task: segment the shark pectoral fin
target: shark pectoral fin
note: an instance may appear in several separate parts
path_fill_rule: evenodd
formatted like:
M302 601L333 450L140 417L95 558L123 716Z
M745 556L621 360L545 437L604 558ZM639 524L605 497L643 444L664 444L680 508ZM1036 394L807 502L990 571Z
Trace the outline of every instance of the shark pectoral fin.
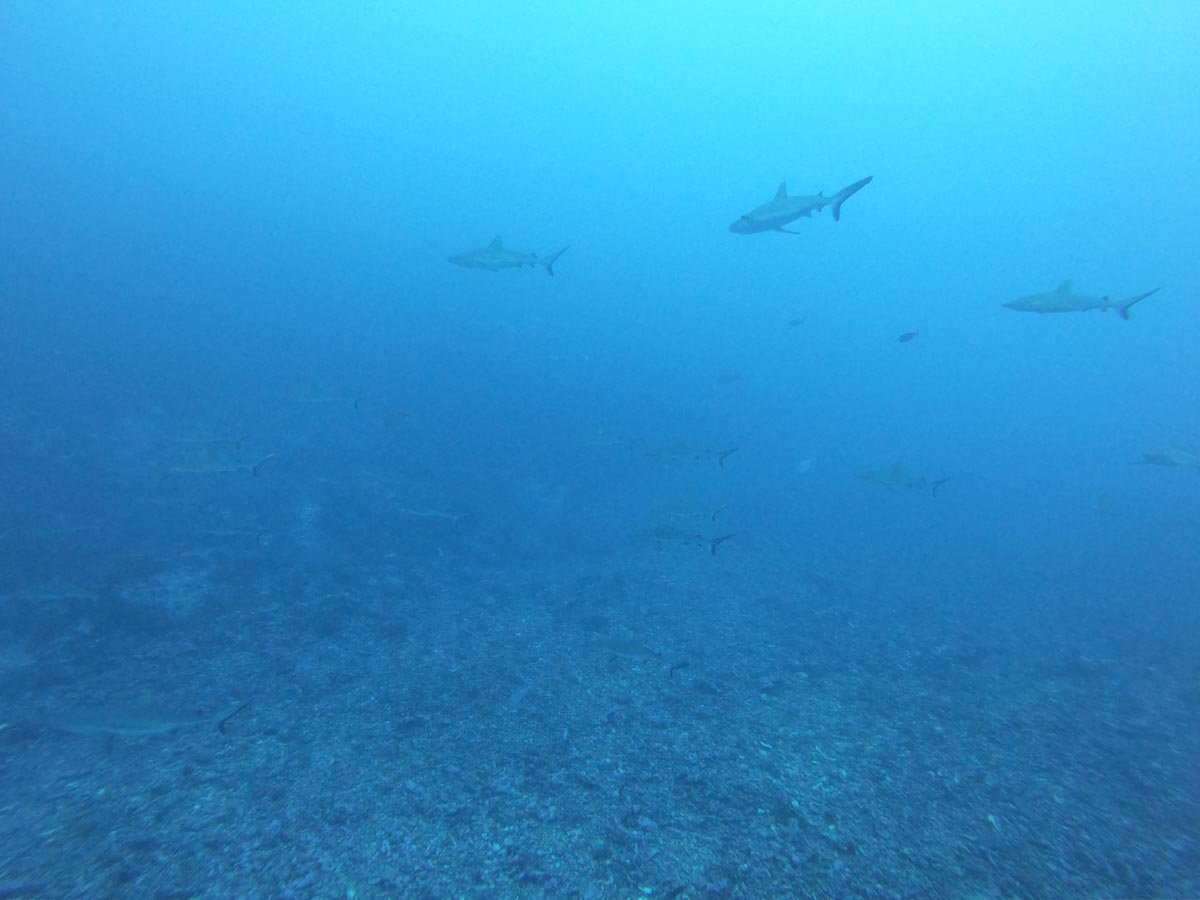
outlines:
M791 231L786 229L782 227L777 227L773 230L786 234L801 235L801 232Z

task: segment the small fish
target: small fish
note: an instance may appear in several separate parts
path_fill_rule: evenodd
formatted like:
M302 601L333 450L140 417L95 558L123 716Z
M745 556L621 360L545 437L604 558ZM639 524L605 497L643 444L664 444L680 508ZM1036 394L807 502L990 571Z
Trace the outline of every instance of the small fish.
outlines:
M918 336L919 332L915 331L907 332L900 335L898 339L899 343L906 343Z
M794 328L802 324L804 324L805 320L804 318L792 318L787 322L788 328Z

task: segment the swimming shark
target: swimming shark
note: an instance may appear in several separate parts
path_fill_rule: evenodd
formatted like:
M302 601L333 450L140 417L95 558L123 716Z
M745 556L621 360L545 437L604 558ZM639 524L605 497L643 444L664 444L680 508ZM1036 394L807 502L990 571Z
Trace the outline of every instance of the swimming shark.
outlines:
M657 549L662 550L669 546L694 546L708 548L711 555L716 556L720 545L736 536L734 532L711 538L707 536L683 529L672 523L669 522L636 532L630 536L637 540L653 541Z
M550 276L554 276L553 265L561 255L569 249L569 245L552 254L540 258L534 253L521 253L507 249L503 245L501 236L497 235L488 246L466 251L449 257L447 261L463 267L484 269L490 271L498 271L505 268L535 267L539 265L544 266Z
M275 458L276 454L270 453L253 463L227 459L202 459L196 462L172 466L159 480L163 481L173 475L211 475L235 473L249 471L254 477L258 476L260 467L265 463Z
M1181 446L1177 445L1158 450L1144 453L1139 462L1143 464L1154 465L1166 467L1190 469L1200 472L1200 446L1194 445Z
M645 456L660 463L669 464L691 461L698 462L715 458L721 468L725 468L726 459L740 450L738 446L715 452L707 449L697 449L680 440L671 444L645 450Z
M1129 308L1157 292L1160 287L1124 300L1115 300L1108 296L1094 297L1071 293L1071 280L1063 281L1054 291L1029 295L1004 303L1003 307L1019 311L1042 313L1057 313L1083 311L1116 309L1120 317L1125 320L1129 320Z
M222 732L227 721L247 706L249 701L239 701L214 714L182 712L154 705L104 706L67 711L51 718L50 724L58 730L77 735L126 736L144 736L164 734L195 726L208 726Z
M814 196L788 196L786 182L781 182L773 199L769 202L753 209L736 220L729 226L729 231L739 234L750 234L768 231L778 231L791 234L801 233L787 230L783 226L801 217L811 217L814 212L818 212L831 205L834 221L839 221L841 207L845 200L872 181L873 176L867 176L827 198L821 192Z
M859 473L858 477L868 482L890 490L904 489L922 491L929 490L931 496L936 496L939 487L951 478L932 479L922 475L913 475L897 464L886 468Z

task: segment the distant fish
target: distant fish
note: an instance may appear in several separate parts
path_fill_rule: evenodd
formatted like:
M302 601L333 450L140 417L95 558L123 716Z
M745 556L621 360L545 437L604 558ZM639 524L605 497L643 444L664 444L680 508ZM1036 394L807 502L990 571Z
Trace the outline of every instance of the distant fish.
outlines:
M263 539L270 533L270 529L232 528L208 528L199 530L197 534L201 536L221 540L246 540L253 539L255 545L259 547L263 546Z
M172 475L212 475L248 472L257 477L261 466L270 460L275 458L276 454L272 453L265 456L253 463L243 462L233 460L207 459L194 463L172 466L160 480L164 480Z
M938 479L930 479L924 476L913 475L897 464L886 468L859 473L858 477L868 482L891 490L902 489L923 491L929 490L932 496L936 497L939 487L948 481L949 477Z
M728 533L714 538L684 530L672 523L666 523L635 533L634 538L652 541L658 549L662 550L669 546L684 546L707 547L710 551L711 555L716 556L720 545L737 535L733 533Z
M356 410L360 409L362 398L333 394L318 393L296 396L292 398L295 403L311 406L339 406L348 405Z
M252 437L251 432L246 434L221 436L211 435L188 435L172 438L173 442L177 444L198 445L206 447L210 447L225 444L233 446L235 450L241 450L242 444Z
M684 442L679 441L674 443L651 449L645 452L646 457L662 463L677 463L687 461L697 462L715 459L720 467L725 468L725 462L730 456L739 451L739 446L716 452L706 449L698 449L690 446Z
M613 636L603 642L602 649L612 657L638 661L656 661L662 659L662 652L646 644L635 638L627 636Z
M633 444L630 440L609 433L603 428L599 428L580 445L585 448L602 449L613 448L627 448Z
M194 726L211 726L222 732L227 721L247 706L249 701L234 703L218 714L185 713L154 706L104 706L70 711L52 718L49 723L58 730L77 735L127 736L143 736L163 734Z
M405 507L401 507L396 511L400 515L415 518L431 520L442 520L450 522L452 525L456 525L467 514L454 514L431 509L421 509Z
M1124 300L1115 300L1107 296L1096 297L1071 293L1071 281L1063 281L1054 291L1029 295L1003 304L1004 308L1037 313L1058 313L1116 309L1121 319L1129 320L1129 308L1156 293L1160 287Z
M495 271L506 268L514 268L543 266L550 276L554 276L553 264L570 246L565 246L556 252L540 258L534 253L523 253L509 250L504 247L501 236L497 235L489 245L450 256L447 261L460 266Z
M719 513L726 507L722 506L712 507L698 507L685 504L679 504L662 508L658 512L659 517L665 520L676 521L685 521L690 520L695 521L704 520L715 523Z
M910 332L906 332L900 335L898 339L899 343L906 343L918 336L919 332L917 331L912 331Z
M1159 466L1163 467L1192 469L1200 473L1200 447L1191 445L1189 446L1174 446L1155 451L1145 453L1139 461L1143 464Z
M787 322L788 328L794 328L802 324L806 321L804 318L792 318Z

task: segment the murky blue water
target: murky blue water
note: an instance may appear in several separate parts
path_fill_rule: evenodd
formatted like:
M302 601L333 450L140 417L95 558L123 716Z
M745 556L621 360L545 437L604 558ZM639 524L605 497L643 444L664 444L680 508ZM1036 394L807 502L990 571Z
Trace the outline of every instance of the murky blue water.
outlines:
M1189 897L1200 893L1199 409L1197 280L1200 7L1190 4L713 4L197 5L8 3L0 12L0 897L212 898L931 898ZM1043 314L1002 305L1035 294L1041 307L1096 307ZM837 192L870 176L833 218Z

